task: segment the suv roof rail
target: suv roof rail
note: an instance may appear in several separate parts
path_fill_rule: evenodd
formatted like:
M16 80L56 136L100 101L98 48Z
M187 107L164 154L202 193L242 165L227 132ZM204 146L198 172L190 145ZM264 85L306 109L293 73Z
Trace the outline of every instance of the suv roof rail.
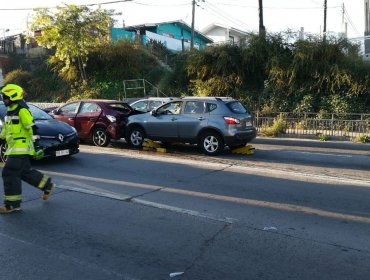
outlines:
M225 97L221 97L205 96L207 97L199 96L187 96L180 98L183 99L203 99L214 100L221 101L229 99L230 100L234 98L226 96Z

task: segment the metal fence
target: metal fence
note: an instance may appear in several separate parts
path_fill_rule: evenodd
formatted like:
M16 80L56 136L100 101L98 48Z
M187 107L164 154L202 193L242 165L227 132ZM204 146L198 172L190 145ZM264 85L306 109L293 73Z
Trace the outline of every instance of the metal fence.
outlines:
M317 136L321 135L332 136L339 136L351 139L363 136L365 135L370 136L370 114L333 114L305 113L278 112L280 113L271 113L267 114L255 113L256 124L258 131L262 131L264 127L270 127L273 125L275 120L281 119L285 124L285 134L308 135L313 135Z

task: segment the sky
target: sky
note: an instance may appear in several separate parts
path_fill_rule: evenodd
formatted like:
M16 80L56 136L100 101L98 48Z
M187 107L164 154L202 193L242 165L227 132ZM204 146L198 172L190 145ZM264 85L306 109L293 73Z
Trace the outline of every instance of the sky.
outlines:
M85 4L110 3L102 5L101 8L112 9L121 14L115 17L117 27L122 27L123 23L127 26L146 23L153 23L177 20L182 20L191 25L192 11L191 0L135 0L128 2L111 3L116 0L34 0L30 1L22 0L0 0L0 36L16 34L26 29L28 22L32 21L32 8L61 6L63 3L80 5ZM268 32L280 32L288 29L297 31L303 28L305 32L318 35L322 32L324 23L324 0L263 0L264 25ZM213 23L218 23L245 31L258 31L259 21L258 0L197 0L198 4L195 13L195 28L200 31L207 26ZM343 15L348 27L348 38L360 38L364 36L364 0L327 0L327 32L339 33L343 31ZM343 13L343 3L345 8Z

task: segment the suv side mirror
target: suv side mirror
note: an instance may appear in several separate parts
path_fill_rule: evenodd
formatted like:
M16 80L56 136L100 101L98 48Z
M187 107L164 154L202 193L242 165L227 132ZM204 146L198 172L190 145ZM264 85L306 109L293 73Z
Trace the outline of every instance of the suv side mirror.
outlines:
M155 116L153 117L157 116L157 111L155 109L150 112L152 116Z
M53 115L57 115L58 113L58 109L53 109L55 110L51 110L48 114Z

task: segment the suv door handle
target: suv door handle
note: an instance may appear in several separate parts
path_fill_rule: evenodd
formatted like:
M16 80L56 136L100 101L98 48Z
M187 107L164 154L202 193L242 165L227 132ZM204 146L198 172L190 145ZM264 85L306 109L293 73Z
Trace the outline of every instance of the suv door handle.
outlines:
M201 120L199 121L206 119L203 117L199 117L198 120Z

